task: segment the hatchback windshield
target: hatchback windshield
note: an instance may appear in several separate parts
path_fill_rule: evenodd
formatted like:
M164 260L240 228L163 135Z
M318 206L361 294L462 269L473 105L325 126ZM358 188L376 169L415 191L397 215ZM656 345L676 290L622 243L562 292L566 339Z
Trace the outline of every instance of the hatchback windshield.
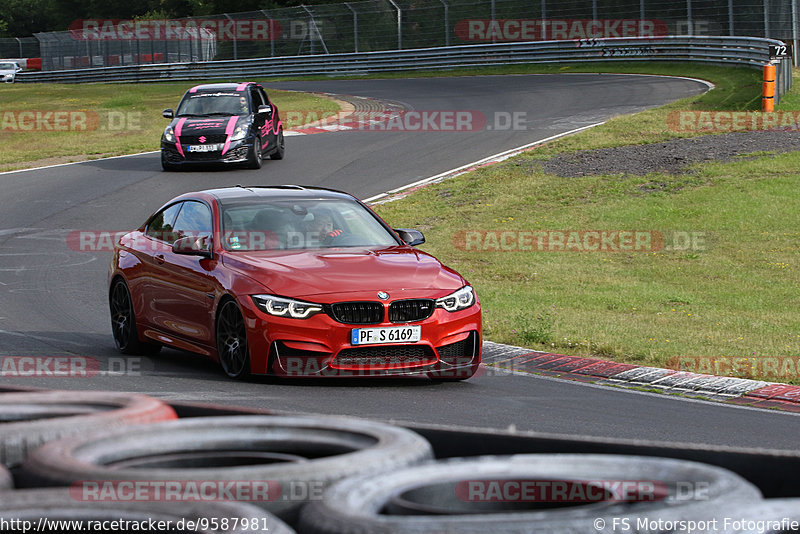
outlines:
M17 65L13 63L0 63L0 70L16 70Z
M223 245L228 250L243 251L283 249L308 249L338 247L382 247L399 245L396 240L374 215L358 203L342 199L291 199L254 201L249 199L227 201L222 207L222 219Z
M246 97L240 92L216 92L214 93L196 93L187 95L182 101L177 112L177 116L200 116L223 115L244 115L249 113L249 108Z

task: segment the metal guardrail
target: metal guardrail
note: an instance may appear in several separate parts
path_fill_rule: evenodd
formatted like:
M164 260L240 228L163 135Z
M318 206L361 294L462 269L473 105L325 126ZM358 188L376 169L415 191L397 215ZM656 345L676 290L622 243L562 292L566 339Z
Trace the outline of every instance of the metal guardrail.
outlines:
M769 46L784 44L777 40L749 37L717 37L668 36L657 38L626 38L486 44L374 52L282 57L227 61L126 66L46 72L19 73L17 80L21 82L58 82L63 83L180 81L202 79L238 79L317 75L352 75L407 70L418 70L531 63L597 62L602 61L686 61L747 66L759 69L770 61ZM776 100L791 86L791 59L782 59L777 67Z

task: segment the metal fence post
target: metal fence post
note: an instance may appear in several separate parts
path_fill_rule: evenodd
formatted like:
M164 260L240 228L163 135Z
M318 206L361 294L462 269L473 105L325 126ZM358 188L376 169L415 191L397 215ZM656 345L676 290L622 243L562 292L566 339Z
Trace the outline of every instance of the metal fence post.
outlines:
M491 17L492 25L496 19L496 4L495 0L491 0ZM495 32L492 32L492 42L495 43L496 41Z
M275 43L276 37L273 32L275 28L274 22L270 15L267 14L266 10L261 10L261 13L267 18L269 30L270 44L270 54L273 58L275 54Z
M233 53L234 57L233 58L234 60L238 59L238 48L237 44L236 31L232 31L233 39ZM233 19L229 14L225 13L223 14L229 21L233 22Z
M729 35L731 36L735 36L734 29L733 0L728 0L728 13Z
M769 9L769 0L763 0L763 12L764 20L763 18L764 26L765 38L770 38L770 32Z
M693 27L693 23L692 6L691 0L686 0L687 27L687 35L694 35Z
M397 3L393 0L388 1L394 6L397 11L397 30L398 50L402 49L402 30L401 26L402 18L402 13L401 9Z
M445 37L445 46L450 46L449 20L449 7L445 0L440 0L444 7L444 15Z
M358 54L358 14L356 10L348 3L344 1L344 5L353 13L353 23L354 45L354 52Z
M798 17L800 14L798 11L798 0L793 0L792 3L792 59L794 67L800 66L800 58L798 58L798 45L800 45L800 36L798 30L798 23L799 25Z
M541 0L541 18L542 20L546 20L546 0ZM642 2L645 0L641 0Z

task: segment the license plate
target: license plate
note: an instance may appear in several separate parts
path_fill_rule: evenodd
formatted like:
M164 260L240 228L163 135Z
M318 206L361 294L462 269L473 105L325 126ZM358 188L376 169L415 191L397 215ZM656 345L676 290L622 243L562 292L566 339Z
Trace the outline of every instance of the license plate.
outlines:
M221 144L208 144L206 145L190 145L186 147L189 152L212 152L221 150L223 145Z
M379 344L406 342L418 342L421 338L421 326L415 326L391 327L369 328L353 329L351 332L351 343L354 345Z

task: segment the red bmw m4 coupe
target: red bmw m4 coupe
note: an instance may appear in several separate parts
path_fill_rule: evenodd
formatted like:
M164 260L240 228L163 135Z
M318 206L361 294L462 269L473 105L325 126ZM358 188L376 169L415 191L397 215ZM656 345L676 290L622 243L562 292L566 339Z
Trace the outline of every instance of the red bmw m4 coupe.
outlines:
M109 275L109 300L114 340L122 354L156 353L163 345L199 353L218 361L227 375L238 379L250 374L271 374L290 377L337 376L425 375L438 380L462 380L473 376L480 364L482 334L480 304L474 290L464 278L415 246L425 242L417 230L393 229L364 204L347 193L319 188L295 186L243 187L239 186L184 194L167 202L138 229L123 236L116 245Z

